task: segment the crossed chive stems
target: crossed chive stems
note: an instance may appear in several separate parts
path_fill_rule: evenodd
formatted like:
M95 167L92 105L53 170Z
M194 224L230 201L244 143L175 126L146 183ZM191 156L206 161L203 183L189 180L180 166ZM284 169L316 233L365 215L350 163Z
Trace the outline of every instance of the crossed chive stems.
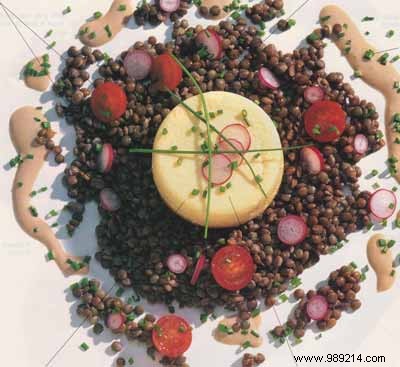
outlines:
M211 139L211 130L213 131L232 148L235 153L240 155L243 160L250 170L253 177L264 197L267 198L267 194L262 186L260 178L255 172L252 166L244 154L251 152L262 152L282 150L291 150L300 149L307 146L314 145L312 144L282 148L262 149L256 149L244 151L240 150L214 126L210 123L208 110L204 95L199 85L190 72L174 54L170 53L171 56L177 63L192 82L199 93L203 111L204 118L201 113L193 110L190 106L183 101L180 96L168 89L167 90L170 95L178 100L179 103L188 111L201 121L207 125L207 140L206 149L197 151L172 149L168 150L163 150L139 148L133 148L129 149L129 153L142 153L181 154L203 154L207 153L208 159L207 201L205 222L204 229L204 239L208 238L209 219L211 202L212 174L212 155L218 153L232 153L232 151L220 151L212 148Z

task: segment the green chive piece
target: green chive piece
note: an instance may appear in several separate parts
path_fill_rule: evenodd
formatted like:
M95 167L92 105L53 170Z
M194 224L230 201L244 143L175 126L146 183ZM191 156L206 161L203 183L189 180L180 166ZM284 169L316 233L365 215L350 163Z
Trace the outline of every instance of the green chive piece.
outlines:
M388 38L394 37L393 36L395 33L395 31L391 29L392 30L387 31L386 36Z
M23 186L23 182L19 181L17 183L17 188L21 188Z
M98 11L97 11L93 14L93 18L96 19L98 19L102 17L103 16L102 12Z
M36 227L34 227L33 230L34 233L37 233L38 232L38 228Z
M393 268L390 274L390 276L394 277L396 273L396 270L394 269Z
M294 19L289 19L287 22L289 28L291 28L296 25L296 20Z
M121 287L120 286L116 292L116 296L118 297L121 297L125 291L125 289Z
M383 54L378 58L378 62L383 65L386 65L389 57L389 53L386 52Z
M377 171L379 170L373 169L370 174L372 177L377 176L379 172Z
M29 209L30 212L33 217L38 217L38 212L36 208L32 206L30 206Z
M370 60L374 57L375 53L372 49L369 49L364 52L363 57L366 60Z
M227 190L228 189L232 187L232 183L230 182L228 182L226 186Z
M356 69L354 71L353 77L354 75L354 78L361 78L362 76L362 72L360 70Z
M243 343L242 346L243 349L248 349L246 348L252 347L251 342L249 341L247 341Z
M321 17L320 20L321 23L324 22L328 21L331 17L330 15L326 15L328 16Z
M234 170L236 170L238 167L238 162L236 161L232 161L230 164L231 168Z
M350 264L351 267L355 269L358 267L356 263L355 263L353 260Z
M88 343L87 345L84 341L80 346L80 349L85 352L89 349Z
M222 333L226 333L226 334L230 335L234 333L231 327L229 327L223 324L219 324L218 326L218 330Z
M219 190L222 194L223 193L226 191L226 187L222 186L220 186Z
M208 320L208 315L206 314L201 314L200 316L200 320L203 324L204 323Z
M163 128L162 133L162 135L167 135L168 133L168 129L167 128Z
M48 49L51 49L55 47L56 45L56 41L54 41L48 45Z
M194 197L195 196L199 194L200 192L200 190L198 189L193 189L191 193Z
M70 6L68 6L63 10L62 14L65 15L71 12L72 10Z
M318 124L316 124L312 129L312 133L315 135L320 135L321 133L321 126Z
M256 175L255 177L255 181L258 183L260 183L264 180L263 179L260 175Z
M251 312L251 317L254 318L258 316L259 314L260 316L261 310L260 308L257 308L255 309Z
M110 26L107 24L104 28L109 38L113 37L112 36L112 32Z
M47 31L45 35L45 38L50 37L52 35L53 31L52 29L51 29Z
M95 32L91 32L88 36L89 39L93 39L96 38L96 33Z
M120 4L118 8L118 11L125 11L127 8L125 4Z
M128 360L128 364L131 365L135 364L134 363L134 360L131 356Z
M372 21L376 18L372 17L366 16L361 19L362 22Z
M55 258L53 253L51 250L47 253L46 257L48 261L54 260Z
M280 301L283 303L285 303L289 298L288 299L287 295L283 294L279 296Z
M393 63L399 60L400 60L400 55L395 55L390 61L390 63Z
M261 337L260 336L259 333L254 330L250 330L252 331L250 333L257 338Z

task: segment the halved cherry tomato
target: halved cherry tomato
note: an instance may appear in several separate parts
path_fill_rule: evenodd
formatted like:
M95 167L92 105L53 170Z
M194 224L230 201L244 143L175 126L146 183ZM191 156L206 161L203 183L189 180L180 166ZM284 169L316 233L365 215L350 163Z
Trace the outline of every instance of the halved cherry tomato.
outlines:
M125 112L127 108L127 99L126 95L124 91L118 84L111 82L105 82L97 87L93 92L90 103L91 103L91 108L93 112L97 119L103 122L110 122L116 120L122 116Z
M152 79L160 83L160 85L169 89L174 90L182 80L182 71L180 67L170 54L166 53L156 57L153 61L152 67L151 71Z
M254 272L254 262L249 252L243 247L236 245L228 245L218 250L212 259L211 264L211 271L216 281L222 288L233 291L239 290L247 286L252 279Z
M185 319L175 315L167 315L160 318L155 325L152 332L152 340L155 347L161 355L171 358L176 358L184 354L190 347L192 340L192 329Z
M345 128L346 122L346 115L341 106L341 105L335 102L326 100L318 101L311 105L304 114L304 121L306 132L310 137L319 142L330 142L335 140L341 136Z

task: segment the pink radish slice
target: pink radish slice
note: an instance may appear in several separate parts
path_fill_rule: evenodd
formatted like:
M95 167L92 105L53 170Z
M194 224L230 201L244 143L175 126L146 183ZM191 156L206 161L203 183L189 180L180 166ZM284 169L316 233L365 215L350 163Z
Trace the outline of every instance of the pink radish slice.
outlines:
M305 239L307 235L307 227L304 221L300 216L296 215L287 215L280 220L278 226L277 233L279 240L285 244L290 245L297 245Z
M111 144L105 143L102 147L102 149L98 156L97 161L98 168L101 173L106 173L110 171L112 167L114 158L114 152Z
M221 185L228 181L231 177L233 172L231 165L231 161L227 155L221 154L216 154L212 156L211 179L212 184L217 185ZM202 172L205 179L208 180L208 174L209 166L208 164L204 164L202 168ZM206 163L208 161L208 157L205 162Z
M196 264L196 266L190 282L191 285L195 285L196 284L201 272L203 269L205 265L206 257L203 255L201 255L198 260Z
M217 59L221 57L222 55L222 40L218 33L212 30L204 30L200 32L199 32L197 36L196 37L196 43L200 46L205 46L207 49L207 51L213 58Z
M218 143L218 150L221 151L234 151L234 148L227 142L223 140ZM236 161L239 165L242 163L243 159L240 154L236 153L222 153L224 154L228 156L228 157L231 161L232 162ZM244 151L244 148L242 144L238 140L231 138L227 140L239 151Z
M108 188L105 188L100 191L100 203L102 208L106 210L111 212L115 211L119 209L121 205L121 202L118 196L112 189Z
M247 128L243 125L239 123L234 123L236 124L231 124L226 126L221 132L222 135L227 139L234 139L241 143L244 148L246 151L250 148L251 142L251 137L249 132ZM221 137L220 136L219 141L220 142L224 141L225 140Z
M264 67L259 68L258 76L259 80L262 85L263 86L267 88L273 89L277 89L280 85L279 81L278 81L270 70Z
M315 295L307 302L306 311L308 315L312 320L316 320L316 321L324 319L327 314L328 310L328 303L324 296L319 295Z
M108 315L106 322L107 327L111 329L112 330L116 330L120 329L126 320L126 318L120 313L112 313Z
M359 154L365 154L367 151L369 147L369 144L368 139L365 135L361 134L357 134L354 139L354 141L353 143L355 152Z
M394 212L396 208L397 202L396 197L392 191L385 189L379 189L372 194L369 200L369 208L372 214L376 217L382 219L386 219L390 217Z
M124 61L124 67L128 75L136 80L141 80L145 78L149 75L152 65L152 58L150 54L146 51L142 50L132 50L125 56Z
M324 91L318 86L308 86L304 91L304 97L307 102L311 103L311 104L324 99Z
M188 264L187 261L184 256L183 256L179 254L173 254L168 257L167 261L167 265L170 271L176 274L179 274L183 273L186 269Z
M314 175L317 174L323 170L324 166L324 161L322 153L320 152L318 148L314 147L304 147L300 152L300 157L303 168L309 172L309 173Z
M160 0L159 4L161 9L168 13L174 12L179 8L180 4L180 0Z

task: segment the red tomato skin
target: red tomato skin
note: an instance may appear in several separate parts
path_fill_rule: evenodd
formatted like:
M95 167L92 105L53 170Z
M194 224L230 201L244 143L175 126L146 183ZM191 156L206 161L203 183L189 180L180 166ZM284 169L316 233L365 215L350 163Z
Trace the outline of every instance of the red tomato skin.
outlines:
M154 60L151 73L154 80L161 83L162 86L171 90L174 90L178 86L182 79L182 69L172 57L169 53L164 53L164 54L157 56Z
M237 291L247 286L253 278L254 272L254 262L249 252L244 247L236 245L229 245L223 247L217 251L211 262L211 271L217 283L223 288L232 291ZM219 265L221 260L226 261L226 258L232 257L234 255L242 260L236 266L241 266L242 269L240 269L242 277L239 279L232 278L234 275L234 271L229 268L224 271ZM232 279L228 279L230 276Z
M192 329L185 319L179 316L175 315L165 315L159 319L155 324L159 326L159 330L154 328L152 332L152 340L155 347L160 354L167 357L172 358L176 358L183 355L189 348L192 342ZM170 337L175 344L179 340L178 346L166 346L165 336L165 325L172 325L177 328L172 333ZM180 325L184 326L187 331L183 333L177 331Z
M339 103L326 100L321 101L317 101L308 108L303 117L306 131L311 138L319 142L324 143L333 141L339 138L345 130L346 124L346 114ZM313 131L317 124L320 128L320 134L317 134Z
M98 120L107 123L114 121L121 117L125 112L127 108L127 99L126 95L124 91L118 84L111 82L105 82L97 87L93 92L90 103L92 111Z

